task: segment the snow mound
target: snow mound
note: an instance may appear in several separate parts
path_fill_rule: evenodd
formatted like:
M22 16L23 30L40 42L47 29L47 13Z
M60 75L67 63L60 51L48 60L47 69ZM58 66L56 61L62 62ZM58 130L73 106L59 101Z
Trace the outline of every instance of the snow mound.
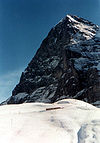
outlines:
M73 99L65 99L67 100L62 100L57 102L53 104L37 103L26 103L18 105L5 105L0 107L0 143L62 143L93 143L100 143L100 109L93 106L87 103Z

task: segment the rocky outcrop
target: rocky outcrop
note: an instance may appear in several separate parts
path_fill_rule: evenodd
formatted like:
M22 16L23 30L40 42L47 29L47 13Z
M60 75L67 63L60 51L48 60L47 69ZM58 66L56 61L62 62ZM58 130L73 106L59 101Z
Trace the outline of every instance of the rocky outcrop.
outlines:
M12 93L12 96L4 103L10 104L14 103L33 102L46 102L51 103L61 99L70 98L74 98L82 100L94 104L100 101L100 31L100 27L82 18L76 16L68 15L59 22L56 26L52 28L48 35L43 41L41 45L36 54L23 73L22 73L19 84L16 86Z

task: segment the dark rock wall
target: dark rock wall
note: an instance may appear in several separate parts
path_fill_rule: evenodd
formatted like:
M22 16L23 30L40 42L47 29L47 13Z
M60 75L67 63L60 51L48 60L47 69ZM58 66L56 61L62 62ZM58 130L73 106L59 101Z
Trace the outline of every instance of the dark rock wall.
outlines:
M100 38L97 34L99 31L99 27L96 25L88 21L83 19L76 16L72 16L68 15L54 27L51 30L48 35L43 41L41 45L36 54L32 60L28 65L28 66L22 74L20 80L19 84L17 85L16 86L12 93L12 97L9 100L5 101L9 104L13 103L34 102L36 101L41 102L54 102L61 99L68 98L75 98L81 100L83 100L87 102L92 103L100 100L100 44ZM25 93L25 96L21 98L17 98L21 96L20 93L24 95Z

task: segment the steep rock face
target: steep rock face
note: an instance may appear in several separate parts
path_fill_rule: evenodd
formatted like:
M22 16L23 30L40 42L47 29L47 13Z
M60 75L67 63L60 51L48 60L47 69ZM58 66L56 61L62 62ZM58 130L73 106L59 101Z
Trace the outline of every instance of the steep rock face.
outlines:
M43 41L41 45L36 54L23 73L22 73L19 84L15 88L12 93L12 95L5 103L9 104L13 103L34 102L47 102L51 103L61 99L70 98L74 98L86 101L93 104L100 100L100 27L82 18L76 16L68 15L59 22L56 26L52 28L48 35Z

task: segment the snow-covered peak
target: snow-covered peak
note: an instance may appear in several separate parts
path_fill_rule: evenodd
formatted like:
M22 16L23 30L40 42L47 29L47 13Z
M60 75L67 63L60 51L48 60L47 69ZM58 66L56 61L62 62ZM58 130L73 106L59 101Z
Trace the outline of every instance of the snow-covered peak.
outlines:
M67 16L59 21L59 22L54 28L57 26L62 25L66 25L67 23L67 27L71 28L75 31L78 31L76 33L80 34L80 36L86 38L88 40L94 37L98 29L99 29L97 25L96 25L91 22L89 22L89 21L79 17L75 15L65 15ZM75 33L71 33L73 35L77 35ZM78 35L77 36L78 38Z
M65 16L70 19L68 20L71 22L80 23L74 19L75 18L70 15Z

